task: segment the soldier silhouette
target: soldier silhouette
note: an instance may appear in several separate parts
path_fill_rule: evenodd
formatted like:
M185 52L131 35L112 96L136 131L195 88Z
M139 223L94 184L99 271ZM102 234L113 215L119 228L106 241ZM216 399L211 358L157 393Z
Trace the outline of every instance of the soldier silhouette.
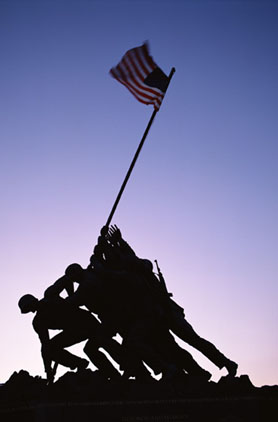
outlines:
M66 301L75 307L84 306L90 311L98 315L107 334L112 337L118 332L117 327L123 323L121 317L125 312L122 307L118 305L115 299L115 291L111 292L111 288L101 280L95 271L83 269L79 264L74 263L67 267L64 276L60 278L51 286L47 288L44 294L44 298L50 298L57 297L65 288L68 292L68 286L73 286L74 282L78 283L78 287L74 294L67 297ZM106 350L116 362L118 362L123 370L125 370L125 378L136 375L137 380L148 381L151 377L149 372L136 355L132 357L128 355L125 347L121 347L115 340L111 339L110 347L106 346ZM115 277L112 280L112 285L118 289ZM116 343L118 347L112 347ZM120 307L122 312L118 312Z
M130 271L132 270L141 275L145 279L146 285L153 293L163 306L165 322L170 330L177 336L185 342L199 351L218 367L219 369L226 368L230 376L236 375L238 365L233 361L229 359L221 352L209 341L199 336L185 318L184 311L175 301L171 299L172 295L168 293L164 278L158 267L158 272L159 280L152 270L152 263L148 260L138 258L133 250L128 243L124 240L118 227L114 224L107 232L105 236L106 242L110 242L113 246L115 251L121 258L122 267L126 268ZM110 254L113 249L110 247ZM105 250L102 252L105 254Z
M88 339L84 351L93 363L105 377L110 378L120 377L120 373L116 369L102 352L98 350L99 346L110 350L111 344L111 339L106 334L98 320L88 311L74 307L58 296L50 300L45 298L40 301L32 295L28 294L21 297L18 304L22 313L27 313L32 312L36 314L33 320L33 327L40 339L42 347L41 352L47 377L49 384L53 381L54 375L52 365L52 361L56 362L72 369L85 369L89 363L86 359L81 358L63 349ZM50 339L49 334L49 329L58 329L63 331Z
M141 288L143 284L134 282L130 278L130 274L122 271L109 270L105 268L101 278L100 268L96 273L93 269L85 270L78 264L71 264L66 270L66 276L69 282L77 281L79 286L75 293L66 300L78 306L84 305L93 312L114 332L118 332L123 338L123 345L125 352L125 364L121 367L128 373L135 375L137 379L147 376L145 368L138 362L143 361L157 374L162 373L164 378L169 378L184 370L191 375L209 379L211 375L197 364L190 353L178 346L170 332L161 322L161 314L160 309L150 295L146 295L146 290Z

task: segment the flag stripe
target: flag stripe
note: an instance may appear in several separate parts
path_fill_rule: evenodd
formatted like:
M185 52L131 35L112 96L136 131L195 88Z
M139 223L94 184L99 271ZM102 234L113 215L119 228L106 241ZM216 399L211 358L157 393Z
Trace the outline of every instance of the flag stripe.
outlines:
M150 73L151 69L149 70L146 65L147 63L148 62L144 59L144 55L142 59L141 56L141 55L143 52L141 48L139 52L137 49L134 53L139 65L142 69L144 71L145 77Z
M148 46L145 42L142 47L142 49L144 56L145 59L151 69L154 70L157 66L150 55L149 56L149 51Z
M123 68L121 67L120 67L117 69L120 76L121 77L117 76L118 81L122 83L126 86L130 86L132 90L132 92L136 92L138 95L142 95L148 99L152 99L153 97L158 95L158 93L147 87L142 88L142 84L139 82L133 77L131 77L127 83L125 76L123 72ZM112 68L111 72L114 77L113 71L113 69ZM152 96L147 93L153 94Z
M129 82L124 81L123 79L117 78L119 82L123 83L125 86L129 86L131 88L132 92L136 92L137 94L142 96L150 100L154 99L157 97L161 97L163 96L159 93L151 91L149 88L142 88L135 80L133 81L130 80ZM148 95L151 94L153 95Z
M164 94L158 87L147 85L144 81L157 67L151 56L149 54L148 46L146 43L141 46L128 50L116 67L115 67L110 70L110 74L121 83L128 88L131 93L137 98L137 100L145 104L153 104L157 110L161 104ZM168 77L163 74L166 78Z
M111 69L112 74L117 80L122 81L126 83L131 85L135 90L139 90L140 92L144 91L146 95L151 94L153 95L148 97L148 98L152 98L154 96L160 96L162 95L160 90L156 88L152 88L146 85L142 80L138 80L133 70L133 67L129 66L128 66L127 62L124 58L122 61L122 66L116 66L116 70L115 72L115 68ZM117 72L117 75L114 74Z
M121 83L128 88L128 89L138 100L139 101L145 104L154 104L156 107L161 105L162 99L157 97L153 98L150 100L148 100L144 94L136 92L134 88L129 84L123 81L118 80Z
M129 81L124 80L126 81L124 82L132 83L132 82L141 90L143 90L150 93L154 95L161 95L161 91L159 89L150 87L148 86L144 83L144 79L140 78L140 76L137 77L137 74L136 74L133 66L128 66L127 62L124 59L123 61L123 67L126 67L127 71L127 72L129 75ZM118 69L121 70L122 68Z
M145 78L144 74L134 61L131 54L130 56L125 56L125 58L123 60L123 64L129 69L130 73L130 75L134 75L134 77L136 77L142 82L143 82Z

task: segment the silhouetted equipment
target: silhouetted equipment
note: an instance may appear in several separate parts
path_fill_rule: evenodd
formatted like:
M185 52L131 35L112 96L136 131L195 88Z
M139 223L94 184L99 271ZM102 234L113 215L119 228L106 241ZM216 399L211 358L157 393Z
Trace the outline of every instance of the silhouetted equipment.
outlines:
M170 297L174 296L171 294L173 293L169 293L167 288L165 280L161 271L158 265L158 261L156 260L154 260L154 261L156 265L159 278L161 285L166 294Z

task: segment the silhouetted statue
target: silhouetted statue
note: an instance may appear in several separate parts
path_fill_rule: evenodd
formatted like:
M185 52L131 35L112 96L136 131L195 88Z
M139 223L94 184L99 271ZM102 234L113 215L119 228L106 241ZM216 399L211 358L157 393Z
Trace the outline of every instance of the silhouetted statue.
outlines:
M126 361L121 366L129 376L135 375L138 378L146 375L146 368L142 365L141 360L145 360L158 375L161 371L164 375L175 372L174 364L167 362L162 358L160 353L157 353L146 339L150 336L150 329L155 319L146 319L146 300L141 300L144 292L140 291L139 284L127 278L128 274L122 271L117 271L105 269L96 271L89 269L85 270L78 264L71 264L66 270L65 274L72 281L79 283L79 287L73 295L67 299L72 304L79 306L85 305L91 311L97 314L105 327L109 327L109 330L114 333L119 333L123 339L122 344Z
M121 257L120 260L123 270L125 268L129 271L133 271L140 275L142 280L145 280L145 293L149 295L150 293L154 295L156 301L158 300L162 306L164 313L164 322L171 331L181 339L199 351L203 354L220 369L226 368L230 376L235 376L237 371L237 364L229 359L222 353L211 343L198 335L184 317L184 310L170 298L172 295L168 293L164 278L158 267L159 280L152 271L152 263L147 260L138 258L133 250L129 245L122 237L121 233L117 226L112 226L101 243L99 237L99 243L103 248L102 253L105 258L108 247L103 245L109 242L113 246L108 250L111 256L114 249L116 255ZM95 262L92 256L90 261Z
M117 326L121 325L122 315L127 315L127 309L123 309L118 303L114 292L112 292L112 285L119 290L119 285L114 281L119 281L113 272L114 278L105 284L95 271L89 270L85 270L78 264L74 263L66 268L65 275L56 281L53 285L46 289L44 296L48 298L59 297L59 294L70 285L76 282L78 287L74 294L69 296L66 301L75 307L86 306L88 310L98 315L101 321L105 331L111 337L115 335L119 331ZM121 365L121 369L125 370L125 376L136 376L137 379L144 380L150 378L150 374L139 358L135 356L131 359L127 355L126 348L122 347L120 355L118 348L111 347L111 343L109 348L106 344L105 350L110 354L113 359ZM110 281L113 283L109 284Z
M74 307L59 297L39 300L32 295L27 294L20 299L18 304L22 313L27 313L32 312L36 314L33 320L33 327L40 339L42 346L41 350L44 366L48 381L52 383L54 376L52 362L53 361L70 368L79 370L84 369L88 366L88 361L72 354L71 352L63 349L88 339L84 351L93 363L105 376L110 378L120 376L120 374L103 353L98 350L99 347L107 348L110 351L112 341L104 331L98 320L88 311ZM50 339L48 329L59 329L63 331ZM116 345L112 343L112 349ZM115 342L119 348L119 344Z
M172 299L172 294L168 292L164 278L156 262L158 274L154 273L152 262L138 257L130 246L123 238L117 226L104 227L102 229L87 269L83 269L79 264L75 263L68 266L64 275L44 291L44 299L40 300L31 295L24 295L18 303L22 312L37 312L32 323L42 342L42 355L49 383L53 379L54 373L51 365L52 361L59 363L72 369L81 369L87 367L88 361L72 354L63 349L87 339L84 351L96 367L109 379L121 376L107 357L98 349L103 347L124 372L124 377L135 376L137 380L146 380L151 376L144 364L145 363L157 374L162 373L162 378L166 379L184 376L184 371L189 375L207 380L211 377L210 373L199 366L190 353L177 344L172 333L201 352L219 368L226 368L230 376L236 376L237 364L229 359L207 340L200 337L186 320L183 308ZM48 329L59 329L64 330L50 340ZM122 346L113 338L118 332L122 338ZM60 294L65 289L68 297L63 300ZM88 310L80 309L84 305ZM75 291L74 283L78 284ZM93 314L98 316L98 320Z
M115 332L119 333L123 338L123 343L126 361L123 367L130 375L135 375L137 379L142 376L142 367L139 363L142 359L157 374L162 373L164 377L176 376L179 371L186 370L189 374L207 379L210 378L210 374L199 366L190 354L178 345L161 319L161 306L154 301L151 295L146 295L145 285L140 282L133 283L129 273L122 271L111 271L106 268L102 272L91 269L84 270L79 264L72 264L65 270L68 280L79 282L79 286L75 293L66 300L77 306L85 305L88 309L97 314L99 318Z

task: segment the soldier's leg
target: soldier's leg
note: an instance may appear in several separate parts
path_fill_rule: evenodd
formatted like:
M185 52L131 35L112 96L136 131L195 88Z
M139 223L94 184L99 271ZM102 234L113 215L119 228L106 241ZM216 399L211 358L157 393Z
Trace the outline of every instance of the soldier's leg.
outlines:
M225 355L218 350L212 343L205 339L201 337L196 333L191 325L183 318L179 315L175 315L171 321L171 331L184 341L201 352L212 362L220 369L226 367L229 374L235 376L237 368L237 364L228 359Z
M87 339L86 334L82 333L78 333L70 331L65 330L54 337L50 340L47 346L48 351L51 359L64 366L74 369L78 368L79 369L88 367L88 361L77 356L64 349Z
M176 365L179 372L175 375L178 376L184 375L185 370L189 375L201 377L205 380L210 380L211 374L198 365L198 363L193 359L192 355L177 344L173 336L166 327L161 327L157 330L152 339L154 348L163 358L167 362Z
M156 332L148 327L147 329L147 324L141 322L145 321L139 321L138 324L135 324L130 331L126 339L125 344L126 347L130 356L136 356L136 358L144 361L153 371L157 375L162 372L163 378L170 378L178 373L178 368L172 360L167 358L160 352L159 347L155 346L156 340L160 343L160 340L157 340Z
M90 341L84 350L88 355L94 364L98 367L96 359L100 359L98 362L102 362L101 361L101 357L95 353L96 348L102 347L112 358L116 362L120 365L120 369L124 372L123 377L127 379L130 377L136 377L137 380L141 380L146 381L152 378L150 373L144 365L141 359L137 355L136 353L130 353L124 339L126 337L125 333L125 329L121 328L120 333L123 339L123 344L119 344L117 341L112 338L113 334L113 329L111 332L111 327L101 324L98 329L95 333L94 338L94 342Z
M99 342L100 346L101 347L106 350L113 359L114 360L121 365L124 360L124 354L122 346L117 341L112 338L107 337L103 337Z
M97 344L93 339L89 339L84 348L84 351L94 365L102 372L104 376L111 379L112 378L118 378L120 377L120 373L118 371L109 360L104 353L102 353L99 349L99 345L98 341Z
M124 345L120 345L118 342L113 339L104 339L101 343L101 345L109 354L116 362L120 364L120 369L124 371L124 378L128 379L130 377L134 376L137 380L146 381L152 378L150 373L144 365L141 359L133 353L132 354L128 353L128 352Z
M165 352L171 357L180 368L184 370L190 375L200 377L208 381L211 377L211 374L200 366L194 359L189 352L178 345L171 334L169 332L164 344Z
M142 357L140 353L140 346L138 350L137 344L134 345L131 339L123 336L123 341L122 346L124 355L124 359L121 365L121 368L124 372L123 376L126 380L131 377L135 377L137 381L147 382L153 379L150 373L143 363L142 361ZM154 362L150 362L145 359L147 365L151 367L154 366L157 374L161 372L161 368L157 367L157 363L151 364Z

